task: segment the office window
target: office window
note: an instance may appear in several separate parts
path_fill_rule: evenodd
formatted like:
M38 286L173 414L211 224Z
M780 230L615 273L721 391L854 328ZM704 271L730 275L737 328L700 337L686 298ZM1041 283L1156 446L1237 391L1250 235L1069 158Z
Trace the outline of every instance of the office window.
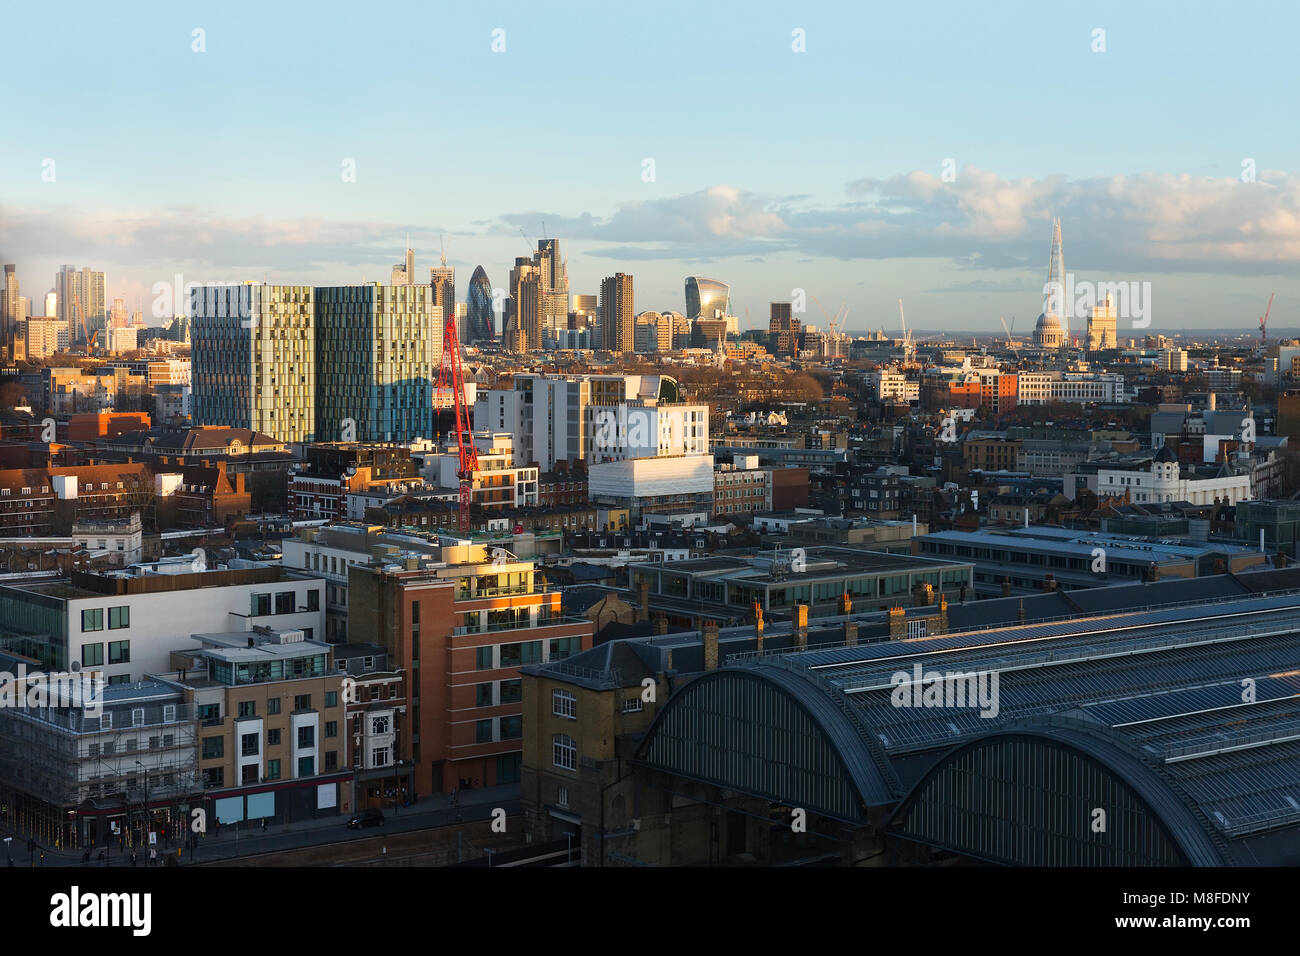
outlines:
M102 666L104 663L104 647L102 643L82 645L82 651L81 662L83 667Z
M83 632L92 631L99 631L104 629L102 608L83 610L81 616Z
M109 643L109 664L126 663L130 661L130 641L115 641Z
M576 697L572 693L557 689L553 691L553 715L576 720Z
M569 770L576 770L577 762L577 752L576 743L573 738L565 734L554 734L553 739L553 762L555 766Z
M109 629L121 629L130 627L130 606L120 606L109 608Z
M315 728L311 726L298 727L297 736L297 746L300 748L313 747L315 742Z

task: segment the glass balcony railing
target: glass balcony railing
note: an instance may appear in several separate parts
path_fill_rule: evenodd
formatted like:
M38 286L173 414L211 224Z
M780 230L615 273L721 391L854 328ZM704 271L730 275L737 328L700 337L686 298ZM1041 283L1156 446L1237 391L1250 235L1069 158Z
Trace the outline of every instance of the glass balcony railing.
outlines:
M533 629L567 624L590 623L587 619L569 616L554 615L549 617L539 618L535 621L504 622L456 627L452 633L456 636L503 631Z

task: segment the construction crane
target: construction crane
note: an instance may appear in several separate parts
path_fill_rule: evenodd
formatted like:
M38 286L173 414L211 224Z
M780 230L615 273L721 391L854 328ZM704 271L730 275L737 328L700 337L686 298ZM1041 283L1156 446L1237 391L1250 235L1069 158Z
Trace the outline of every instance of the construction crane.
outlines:
M474 445L470 410L466 402L464 377L462 368L456 318L454 311L444 319L443 350L437 385L438 395L445 386L450 390L455 411L456 436L459 459L458 469L459 497L458 529L462 534L470 531L473 478L478 466L476 449ZM431 293L436 294L434 281L430 280Z
M1018 360L1019 359L1018 352L1012 337L1011 328L1013 328L1015 320L1013 316L1010 327L1003 316L999 318L1006 334L1006 344L1009 350L1011 350Z
M1265 314L1260 318L1259 323L1261 346L1265 343L1266 339L1267 320L1270 312L1275 293L1271 293L1267 308Z
M915 352L915 346L911 332L907 329L905 319L903 304L903 300L899 298L900 321L903 335L903 345L905 361L910 360Z

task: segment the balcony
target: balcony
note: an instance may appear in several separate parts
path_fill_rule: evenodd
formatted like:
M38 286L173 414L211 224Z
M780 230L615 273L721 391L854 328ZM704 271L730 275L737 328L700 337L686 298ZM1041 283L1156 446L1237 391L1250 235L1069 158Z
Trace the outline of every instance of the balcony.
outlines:
M563 625L584 624L591 624L589 620L585 618L557 615L531 621L509 622L471 626L461 626L454 628L452 635L456 636L507 631L532 630Z

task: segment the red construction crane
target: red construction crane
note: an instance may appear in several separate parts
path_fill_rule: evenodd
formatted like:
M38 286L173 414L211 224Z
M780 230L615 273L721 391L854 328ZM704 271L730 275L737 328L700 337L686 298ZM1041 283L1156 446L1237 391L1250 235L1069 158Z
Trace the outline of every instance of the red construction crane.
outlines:
M474 446L470 411L466 404L464 381L457 330L455 310L445 318L442 359L437 384L437 393L441 394L444 387L451 391L455 409L456 435L459 457L459 503L458 530L464 534L470 530L473 476L477 468L477 454ZM431 295L435 295L434 282L430 281Z
M1261 344L1264 344L1266 340L1266 332L1268 315L1271 311L1271 305L1276 293L1271 293L1265 314L1260 319L1259 326L1261 338Z

